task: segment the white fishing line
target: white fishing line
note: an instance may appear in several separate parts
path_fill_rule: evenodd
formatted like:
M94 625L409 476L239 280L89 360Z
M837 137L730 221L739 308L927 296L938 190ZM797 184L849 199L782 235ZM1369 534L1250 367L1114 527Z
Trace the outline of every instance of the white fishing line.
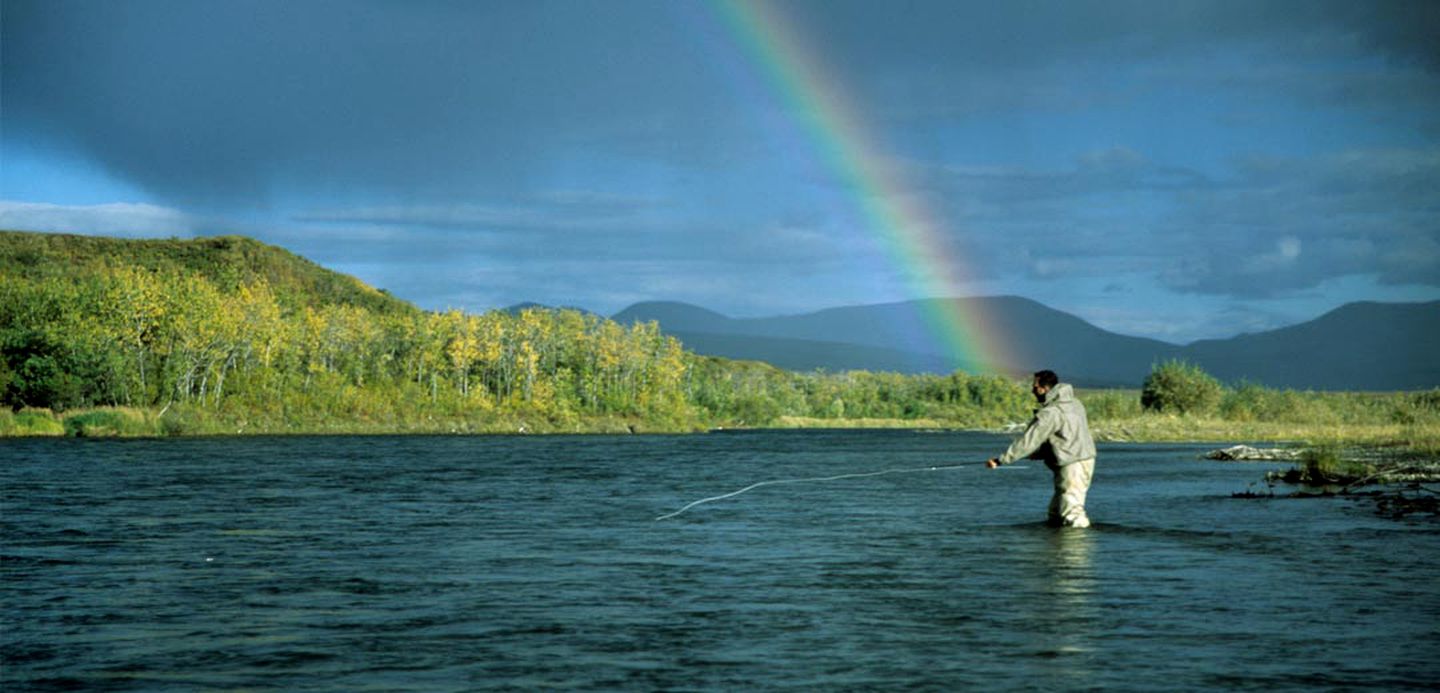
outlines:
M900 469L890 469L872 472L843 474L830 476L762 481L729 493L701 499L690 503L673 512L656 517L655 522L677 516L698 505L733 497L762 486L829 481L851 478L871 477L890 474L909 473L946 470L980 466L975 464L963 464L961 465L935 466ZM999 467L1003 469L1025 469L1025 467Z

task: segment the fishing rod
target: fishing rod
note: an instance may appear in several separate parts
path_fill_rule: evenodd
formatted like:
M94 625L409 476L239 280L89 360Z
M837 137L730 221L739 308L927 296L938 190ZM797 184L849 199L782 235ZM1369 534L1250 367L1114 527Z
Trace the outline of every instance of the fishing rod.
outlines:
M895 469L817 477L771 480L755 483L735 491L694 501L673 512L657 516L654 521L666 520L677 516L694 507L707 503L737 496L749 491L763 486L830 481L851 478L871 477L884 475L948 470L984 466L984 463L975 464L964 464ZM1002 466L1001 469L1027 469L1024 467Z

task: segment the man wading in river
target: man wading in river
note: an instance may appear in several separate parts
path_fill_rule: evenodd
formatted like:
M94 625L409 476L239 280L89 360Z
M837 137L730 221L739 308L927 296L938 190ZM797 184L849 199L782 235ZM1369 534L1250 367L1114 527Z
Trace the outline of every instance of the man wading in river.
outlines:
M1034 374L1032 392L1041 404L1022 436L1013 442L1002 456L987 461L987 468L993 469L1021 458L1041 459L1054 474L1054 493L1049 506L1049 523L1054 526L1089 527L1090 521L1085 512L1084 503L1093 474L1096 451L1083 404L1075 397L1071 385L1059 382L1058 376L1051 370L1043 370Z

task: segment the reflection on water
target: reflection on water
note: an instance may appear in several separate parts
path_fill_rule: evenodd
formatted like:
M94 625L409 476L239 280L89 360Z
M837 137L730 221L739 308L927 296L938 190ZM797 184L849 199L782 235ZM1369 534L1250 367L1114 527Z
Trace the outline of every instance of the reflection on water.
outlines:
M1051 571L1052 593L1051 609L1065 619L1057 634L1057 653L1072 654L1093 651L1092 632L1098 622L1092 597L1096 588L1092 560L1097 531L1071 528L1058 528L1046 534Z
M1087 688L1095 685L1092 668L1095 663L1088 655L1094 651L1094 630L1100 627L1093 596L1096 589L1094 568L1092 562L1097 529L1058 528L1047 535L1051 556L1054 586L1051 609L1066 616L1057 635L1056 651L1059 656L1057 664L1064 679L1059 688L1073 690Z
M769 479L820 477L984 459L1006 441L997 435L882 432L764 433L677 437L489 438L280 438L118 442L0 441L0 537L0 687L9 689L268 690L687 689L1003 689L1418 688L1440 679L1440 596L1431 577L1440 539L1434 524L1390 522L1344 502L1232 500L1263 468L1197 461L1198 446L1107 445L1087 504L1104 522L1086 530L1044 527L1051 478L1043 467L997 474L961 469L766 487L656 523L653 519L690 501Z
M1024 579L1018 583L1015 597L1022 616L1014 626L1022 636L1006 655L1031 660L1029 668L1039 688L1057 690L1083 689L1098 685L1095 657L1097 630L1103 627L1098 616L1096 593L1099 587L1093 562L1098 535L1097 529L1053 528L1041 523L1031 523L1021 527L1014 540L1027 548Z

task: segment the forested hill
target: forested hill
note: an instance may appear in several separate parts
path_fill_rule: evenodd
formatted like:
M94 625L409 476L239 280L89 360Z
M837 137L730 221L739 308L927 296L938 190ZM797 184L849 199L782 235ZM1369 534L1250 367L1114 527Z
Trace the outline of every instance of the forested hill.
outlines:
M282 248L237 235L188 239L132 239L92 236L0 231L0 274L35 281L105 267L130 267L161 273L195 273L227 292L263 280L281 304L290 308L308 307L317 308L329 304L349 305L383 313L415 311L416 307L347 275L337 273Z
M425 311L290 253L246 238L145 241L0 231L0 402L11 408L47 408L55 411L120 406L144 412L170 432L268 431L272 432L391 431L684 429L733 424L758 425L786 415L861 418L939 417L967 425L992 425L1025 417L1029 398L1019 384L994 376L790 373L767 365L695 356L649 321L625 325L576 310L520 309L473 314Z

